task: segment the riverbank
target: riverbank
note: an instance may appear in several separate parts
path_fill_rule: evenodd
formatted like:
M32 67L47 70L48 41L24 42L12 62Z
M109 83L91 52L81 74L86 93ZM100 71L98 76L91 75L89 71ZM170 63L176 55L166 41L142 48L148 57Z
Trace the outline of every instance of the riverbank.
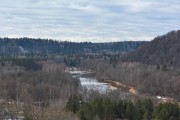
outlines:
M111 86L117 88L115 89L123 88L123 89L128 91L132 94L134 95L138 95L138 91L134 88L130 86L128 86L120 82L112 80L104 80L102 81L111 85Z
M170 102L172 103L177 101L172 98L163 96L154 96L147 94L143 94L139 92L138 91L137 89L131 86L125 84L119 81L111 80L108 79L103 77L98 76L98 78L96 74L96 73L90 70L89 71L81 70L80 68L76 68L74 69L70 69L66 72L68 72L72 75L74 75L78 76L82 86L87 88L90 91L97 91L102 94L106 94L110 92L115 92L121 96L130 96L141 99L150 99L156 102L161 103ZM105 92L102 92L103 91Z
M169 102L173 103L178 102L172 98L168 97L158 96L153 96L149 95L141 94L133 87L126 85L118 81L110 80L105 80L104 78L100 80L98 80L105 83L112 84L110 85L116 89L118 89L122 88L130 93L135 96L137 96L144 99L150 99L154 101L158 101L158 103L164 103Z

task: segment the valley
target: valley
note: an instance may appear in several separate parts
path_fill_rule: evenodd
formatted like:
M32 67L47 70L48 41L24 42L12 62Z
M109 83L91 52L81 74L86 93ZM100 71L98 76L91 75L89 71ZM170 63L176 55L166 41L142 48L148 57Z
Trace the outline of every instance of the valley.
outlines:
M59 119L74 120L111 120L122 119L135 120L150 119L164 120L165 115L167 119L179 120L180 115L179 111L180 93L180 70L178 66L179 62L179 56L178 52L167 51L163 54L164 50L163 46L171 48L176 51L178 51L179 47L172 48L172 45L164 46L163 40L165 35L146 43L140 42L105 43L83 43L61 42L55 42L51 40L37 40L24 38L20 39L0 39L0 42L4 44L0 46L1 51L0 56L0 119L29 120L55 120ZM179 45L179 31L167 33L166 42L173 44ZM152 50L152 46L156 45L158 40L158 46L162 46ZM21 44L21 50L20 52L18 45ZM89 47L88 53L85 48L85 47ZM172 61L169 56L170 54L172 58ZM117 49L113 49L115 45ZM175 37L177 39L171 39ZM162 57L158 56L162 54Z
M118 99L125 99L129 96L138 97L142 99L150 99L157 103L159 103L172 102L170 103L178 102L174 99L169 97L155 96L151 96L147 94L142 94L138 93L137 89L134 89L136 88L124 84L118 81L110 80L106 80L105 78L101 77L102 78L97 78L94 73L90 70L88 71L84 71L79 68L67 68L66 72L72 75L73 78L77 78L80 82L80 85L83 87L79 89L81 90L82 88L81 94L87 94L91 92L98 92L99 94L103 94L107 95L112 93L116 91L118 96L122 97Z

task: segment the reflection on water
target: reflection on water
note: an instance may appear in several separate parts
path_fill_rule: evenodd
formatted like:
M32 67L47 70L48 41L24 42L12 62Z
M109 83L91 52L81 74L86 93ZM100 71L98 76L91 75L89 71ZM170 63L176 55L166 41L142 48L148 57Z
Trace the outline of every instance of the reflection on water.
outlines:
M92 91L97 91L102 94L105 94L111 91L112 90L110 85L106 83L101 83L94 77L88 77L82 76L86 74L90 74L93 72L85 71L81 71L75 70L77 71L67 71L73 76L71 77L78 78L80 81L81 86L82 84L83 90Z
M81 77L79 77L80 82L82 86L86 88L88 91L93 91L91 90L95 91L99 91L97 92L104 94L108 92L109 92L110 88L110 86L108 84L104 83L97 82L99 81L95 78Z

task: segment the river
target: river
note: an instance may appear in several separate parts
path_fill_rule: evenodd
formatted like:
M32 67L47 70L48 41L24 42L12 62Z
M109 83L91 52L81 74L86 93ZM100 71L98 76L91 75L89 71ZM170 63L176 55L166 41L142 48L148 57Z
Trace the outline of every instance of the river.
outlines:
M113 90L111 85L107 83L102 83L97 80L96 77L92 76L94 77L88 77L84 75L90 74L93 72L85 71L79 71L81 70L77 71L77 70L75 71L69 71L69 73L73 76L71 77L78 78L80 82L80 83L83 88L83 91L86 90L90 92L91 91L96 91L100 93L100 94L104 94L108 93Z
M102 82L104 83L98 81L95 76L89 77L88 77L89 75L87 74L92 74L92 72L91 71L73 70L66 71L72 75L72 77L79 79L80 83L82 87L83 88L81 92L86 91L86 90L90 92L92 91L96 91L101 94L107 94L113 91L117 90L119 91L118 98L123 99L124 99L130 96L138 96L144 99L145 98L156 100L160 102L172 102L176 101L172 98L159 96L150 96L142 95L138 95L137 90L132 87L125 85L119 82L115 81L106 80L106 82ZM121 86L120 88L114 87L113 88L112 83L117 84L115 85ZM123 89L127 89L128 90L123 90Z

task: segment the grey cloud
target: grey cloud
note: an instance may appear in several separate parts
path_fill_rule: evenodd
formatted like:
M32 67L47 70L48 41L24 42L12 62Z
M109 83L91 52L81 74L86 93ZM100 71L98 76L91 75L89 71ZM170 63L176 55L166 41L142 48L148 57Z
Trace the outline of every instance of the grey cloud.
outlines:
M45 38L49 38L61 40L82 41L90 41L95 42L110 41L133 40L150 40L157 36L174 29L178 29L180 22L179 9L180 2L177 0L173 1L167 0L139 0L135 3L134 0L106 0L102 1L94 0L18 0L14 1L10 0L3 0L0 4L0 26L1 24L0 35L2 37L26 37Z

